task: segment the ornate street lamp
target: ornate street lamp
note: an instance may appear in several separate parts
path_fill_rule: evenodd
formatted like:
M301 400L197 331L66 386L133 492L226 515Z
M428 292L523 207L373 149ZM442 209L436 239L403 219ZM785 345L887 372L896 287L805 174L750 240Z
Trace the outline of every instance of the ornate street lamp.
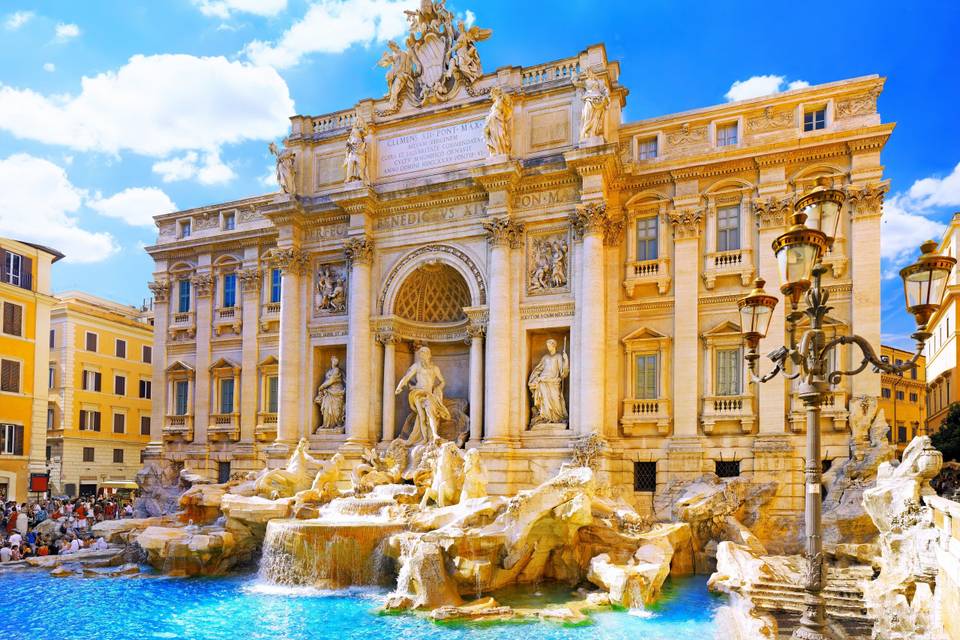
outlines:
M776 367L764 376L758 375L757 367L759 342L766 335L777 300L763 291L763 280L757 280L755 289L738 303L751 381L758 383L768 382L781 372L786 379L799 380L798 393L806 408L805 521L804 575L805 609L793 638L805 640L831 639L832 635L826 624L825 604L822 594L825 578L822 548L821 506L820 407L826 392L844 376L855 376L872 363L875 370L897 375L914 368L928 337L927 324L941 305L948 278L957 260L935 253L937 242L927 241L921 247L922 254L917 262L901 270L907 309L916 318L917 330L912 334L917 350L909 361L896 366L881 359L867 340L858 335L840 336L827 341L821 324L828 311L829 292L820 285L826 268L819 262L835 236L844 200L843 193L820 184L796 202L791 228L772 243L778 262L782 292L791 303L791 312L787 315L789 342L767 355ZM844 344L857 344L863 356L858 366L850 370L828 370L832 351ZM806 315L810 327L796 341L796 323ZM806 308L800 311L797 306L805 294ZM806 220L812 220L813 228L806 226Z

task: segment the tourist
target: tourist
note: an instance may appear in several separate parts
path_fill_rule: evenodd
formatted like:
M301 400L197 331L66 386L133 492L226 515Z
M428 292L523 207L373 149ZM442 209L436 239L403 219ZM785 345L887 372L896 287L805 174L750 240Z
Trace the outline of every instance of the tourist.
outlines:
M13 547L19 547L22 542L22 537L20 533L15 530L8 538L9 544Z
M2 547L0 547L0 563L10 562L12 557L12 551L8 542L4 542Z

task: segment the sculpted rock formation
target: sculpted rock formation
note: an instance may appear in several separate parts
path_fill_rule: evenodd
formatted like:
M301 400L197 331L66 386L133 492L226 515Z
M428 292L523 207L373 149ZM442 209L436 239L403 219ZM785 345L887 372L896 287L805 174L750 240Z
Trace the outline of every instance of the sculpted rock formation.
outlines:
M285 467L281 469L265 470L258 476L255 482L255 491L257 495L274 499L282 497L290 497L299 492L310 488L317 468L322 466L322 462L314 458L307 453L309 442L305 439L301 439Z

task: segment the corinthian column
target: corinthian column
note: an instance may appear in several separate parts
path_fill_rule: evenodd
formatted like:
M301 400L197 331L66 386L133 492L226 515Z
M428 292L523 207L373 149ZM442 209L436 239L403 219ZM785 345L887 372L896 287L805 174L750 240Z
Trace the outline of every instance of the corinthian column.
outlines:
M673 403L674 437L696 437L698 433L698 415L699 411L698 380L700 373L700 344L698 332L698 293L700 257L699 240L703 222L703 210L695 208L671 212L668 217L673 226L675 251L674 260L674 328Z
M166 388L165 372L166 364L166 336L168 321L169 295L171 284L169 280L163 279L149 283L149 288L153 296L154 326L152 354L152 388L155 398L151 405L150 440L145 451L145 458L158 458L162 455L163 443L163 427L166 414L173 412L166 409L167 402L172 402L172 396L163 392Z
M373 254L373 242L365 234L346 239L345 252L351 270L349 288L348 311L348 335L346 385L347 390L346 405L346 424L347 442L352 445L365 446L371 444L370 403L368 394L373 384L371 373L372 340L370 326L371 300L371 266Z
M383 369L382 392L382 442L391 442L395 437L395 414L396 402L395 389L396 385L395 360L396 338L392 333L384 332L379 335L377 339L383 346Z
M512 248L519 246L523 228L521 224L510 221L508 217L498 217L485 222L483 226L487 233L490 251L488 298L489 318L487 330L484 415L485 413L485 444L505 444L511 440L510 425L510 364L512 359L511 348L511 307L510 302L511 280L510 260Z
M279 353L279 382L280 391L276 444L291 445L296 442L299 436L299 413L301 390L298 383L302 362L301 346L303 330L300 295L302 275L308 263L308 258L297 246L276 250L273 255L274 262L282 270Z
M602 200L581 206L570 218L576 236L582 243L580 264L581 280L579 287L580 297L575 306L575 319L580 347L579 356L579 419L575 429L580 435L603 434L604 412L605 349L604 238L607 228L606 205Z
M482 319L471 318L470 324L467 329L469 338L470 349L469 364L469 393L470 425L469 446L476 446L480 444L483 430L483 417L484 373L483 353L484 347L483 343L486 326Z

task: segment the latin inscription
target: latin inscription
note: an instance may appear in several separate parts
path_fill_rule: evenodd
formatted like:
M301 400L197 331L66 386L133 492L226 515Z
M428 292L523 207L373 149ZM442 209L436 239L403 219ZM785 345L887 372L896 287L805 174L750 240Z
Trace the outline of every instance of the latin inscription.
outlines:
M572 202L577 200L577 190L573 187L564 188L518 195L514 197L514 207L518 209L532 209L536 208L547 207L558 204Z
M309 230L306 237L310 240L321 240L344 237L346 234L348 225L345 223L338 223L340 224L326 225Z
M453 165L480 160L486 158L487 152L483 131L483 120L478 120L383 140L379 142L379 176L386 177L448 165Z
M375 230L379 231L415 227L423 225L450 222L485 216L485 206L481 203L472 203L470 204L435 208L419 211L412 211L381 217L375 221Z

